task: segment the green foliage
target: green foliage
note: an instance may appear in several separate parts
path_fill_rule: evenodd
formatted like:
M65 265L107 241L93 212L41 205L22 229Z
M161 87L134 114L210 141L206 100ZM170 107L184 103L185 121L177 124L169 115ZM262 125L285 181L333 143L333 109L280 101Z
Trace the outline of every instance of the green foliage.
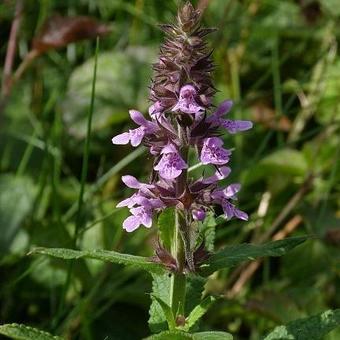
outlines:
M279 175L285 177L287 176L292 177L302 177L306 175L308 169L308 165L306 160L304 156L301 152L291 149L282 149L275 152L264 158L247 173L246 174L244 179L248 185L253 183L261 179L269 179L271 174Z
M31 210L33 206L36 191L31 179L27 177L21 177L8 174L0 175L0 231L1 235L0 242L0 254L4 254L8 250L17 234L24 219Z
M202 274L209 275L217 270L234 266L246 260L254 260L260 257L271 256L275 257L284 255L290 250L304 242L307 237L294 237L281 240L275 241L260 245L248 244L244 244L229 246L211 255L211 256L201 267Z
M29 253L32 254L37 254L46 255L66 260L70 260L77 259L86 258L98 260L106 262L116 263L134 267L145 270L151 273L161 274L164 270L163 265L152 262L149 258L127 254L122 254L117 252L98 249L99 250L76 250L60 248L36 248Z
M160 237L163 247L169 251L171 250L171 241L173 236L175 223L175 209L173 208L168 208L162 212L158 218L158 225Z
M1 325L0 328L0 334L4 335L12 339L21 340L61 340L64 339L58 336L54 336L46 332L30 327L20 324L7 324L5 325Z
M166 318L168 324L169 330L173 330L176 328L176 324L174 315L170 306L166 303L160 298L159 298L155 295L151 295L153 299L155 299L157 303L158 303L162 310L164 315Z
M276 327L275 329L264 338L264 340L296 340L323 339L325 335L335 328L340 327L340 309L335 310L329 310L314 316L302 319L296 320L291 322L286 325Z
M153 275L152 288L152 295L157 297L169 305L170 303L170 285L171 279L170 274L165 274L161 275ZM156 300L152 300L152 302L149 311L150 316L148 321L150 329L153 333L158 333L167 329L166 324L166 317L162 308Z
M96 107L93 117L93 131L97 131L107 127L112 124L118 124L127 120L128 116L127 112L127 108L132 108L134 104L139 110L144 111L147 106L147 88L151 75L151 71L149 65L155 58L155 50L143 47L133 47L123 52L118 51L112 52L100 53L98 60L98 71L96 85ZM79 138L83 138L86 133L87 121L83 111L87 111L88 103L88 99L91 95L91 83L93 76L94 58L91 58L82 65L76 68L71 74L65 101L63 105L64 107L63 117L67 125L69 133Z
M191 330L195 325L208 310L209 308L216 300L213 296L208 296L198 305L193 309L187 318L185 327L183 328L187 331Z
M231 334L223 332L213 332L215 331L205 332L195 333L191 334L180 331L167 331L156 335L150 336L152 337L147 338L147 340L184 340L188 339L195 340L231 340L234 338Z

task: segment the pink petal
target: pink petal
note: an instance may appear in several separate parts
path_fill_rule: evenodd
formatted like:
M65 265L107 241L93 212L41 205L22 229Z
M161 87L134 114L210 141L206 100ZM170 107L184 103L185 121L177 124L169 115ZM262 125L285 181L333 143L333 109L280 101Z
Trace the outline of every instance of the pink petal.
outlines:
M181 169L177 169L173 167L163 167L159 172L161 177L165 179L173 179L178 177L182 172L182 170Z
M144 126L148 124L149 123L145 118L141 112L134 110L130 110L129 113L132 120L137 124L141 126Z
M240 219L243 220L248 221L248 214L242 211L235 208L234 211L235 216Z
M229 112L232 106L233 106L233 102L230 100L226 100L219 105L217 109L213 115L217 115L215 116L220 117Z
M145 134L143 127L139 127L141 128L134 129L129 131L131 143L131 145L135 147L141 144L143 138Z
M123 225L123 230L124 228L127 232L131 232L135 230L140 226L140 222L138 218L135 216L130 216L124 220Z
M138 189L142 186L140 182L133 176L129 175L124 175L126 176L122 176L122 178L121 178L124 184L130 188L137 189Z
M226 198L233 198L237 192L241 189L241 185L237 183L236 184L232 184L227 187L223 190L223 194L224 193Z
M128 132L124 132L124 133L118 135L112 138L112 143L118 145L124 145L129 143L130 139L130 134Z
M134 196L132 196L128 198L124 200L123 200L116 205L117 208L126 207L127 207L131 208L135 203L133 199L131 198Z
M173 144L169 143L170 144L165 145L162 150L161 153L161 154L174 153L178 153L177 149L176 148Z

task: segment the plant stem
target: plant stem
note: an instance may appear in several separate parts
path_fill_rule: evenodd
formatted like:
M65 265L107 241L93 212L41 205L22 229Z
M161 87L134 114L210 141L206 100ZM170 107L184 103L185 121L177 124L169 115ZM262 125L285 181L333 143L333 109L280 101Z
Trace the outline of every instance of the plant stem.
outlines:
M177 260L178 270L171 275L170 290L170 304L175 318L179 315L184 315L186 290L186 277L184 272L186 261L186 253L187 249L185 241L186 237L183 237L183 232L187 230L185 217L181 211L177 210L176 213L175 225L171 249L171 254ZM187 184L187 172L185 168L177 179L176 186L176 192L178 198L185 192ZM181 151L181 156L185 162L187 162L188 156L188 148L185 144ZM178 132L180 139L184 142L185 138L183 138L183 131L179 124L178 126Z
M185 259L183 244L180 228L180 221L181 217L179 212L176 210L176 216L174 232L172 243L171 252L173 257L176 258L178 265L178 271L172 274L171 278L170 287L170 305L172 309L174 316L180 315L184 315L184 311L186 291L186 277L184 273Z

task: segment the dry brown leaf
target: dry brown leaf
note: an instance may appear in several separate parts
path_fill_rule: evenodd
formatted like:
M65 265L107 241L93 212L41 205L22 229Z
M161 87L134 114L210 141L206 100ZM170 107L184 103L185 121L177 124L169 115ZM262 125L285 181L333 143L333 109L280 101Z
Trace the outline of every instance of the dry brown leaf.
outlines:
M110 31L107 25L98 22L93 18L85 16L65 17L58 15L54 15L46 20L37 36L34 38L32 46L34 50L38 51L39 53L43 53L48 50L64 47L73 42L76 42L81 40L90 39L105 35Z

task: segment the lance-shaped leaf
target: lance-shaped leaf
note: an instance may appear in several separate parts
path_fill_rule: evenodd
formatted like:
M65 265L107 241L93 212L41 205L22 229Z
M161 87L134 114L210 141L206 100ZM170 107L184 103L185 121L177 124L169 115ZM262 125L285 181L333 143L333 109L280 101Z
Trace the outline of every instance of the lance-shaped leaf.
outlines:
M163 310L160 305L155 299L153 299L149 311L150 317L148 321L150 329L153 333L158 333L167 329L166 317ZM169 304L170 302L170 284L171 278L167 273L162 275L153 275L152 290L152 294L155 295L163 301Z
M106 262L116 263L139 268L147 271L152 273L161 274L165 272L165 270L162 264L152 262L149 258L119 253L114 251L102 250L77 250L61 248L37 248L32 251L28 254L40 254L47 255L58 258L68 260L86 258L98 260Z
M21 324L17 324L13 323L14 324L9 324L1 325L0 328L0 334L4 335L11 338L11 339L24 340L63 340L63 338L58 336L54 336L49 333L27 326Z
M213 296L208 296L198 305L192 310L187 319L184 328L184 330L189 331L200 319L208 310L210 307L216 300Z
M170 330L174 330L176 328L176 324L175 320L171 307L161 299L159 298L155 295L151 295L153 299L155 299L162 309L165 316L167 320L168 326Z
M295 320L290 322L286 325L279 326L277 327L262 340L291 340L298 339L300 340L323 339L325 335L335 328L340 326L340 309L335 310L329 310L311 317Z
M216 331L211 331L195 333L192 334L181 331L167 331L154 335L151 336L144 340L233 340L233 336L229 333Z
M218 270L234 266L244 261L251 260L255 260L256 258L270 256L275 257L284 255L290 250L302 243L308 238L305 237L293 237L282 240L274 241L264 244L257 245L253 244L244 244L229 246L213 254L200 268L203 275L209 275Z

